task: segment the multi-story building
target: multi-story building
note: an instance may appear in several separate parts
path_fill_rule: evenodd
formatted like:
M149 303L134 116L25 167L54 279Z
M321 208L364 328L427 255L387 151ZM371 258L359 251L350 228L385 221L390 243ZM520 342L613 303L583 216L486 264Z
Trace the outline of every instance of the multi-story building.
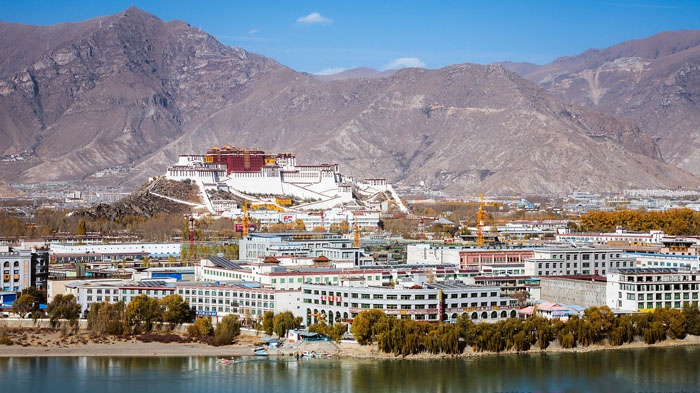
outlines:
M431 281L442 282L448 280L463 280L478 275L478 270L461 269L454 265L388 265L362 266L345 269L331 268L292 268L272 263L250 264L245 261L233 261L220 257L211 257L202 261L196 267L196 276L198 280L219 282L224 281L244 281L255 282L281 290L299 289L302 284L327 284L340 285L343 281L360 280L368 286L379 286L388 285L401 279L410 278L417 274L422 274L430 277Z
M340 263L351 263L354 267L373 263L373 258L364 254L363 249L354 247L352 241L334 233L305 233L260 233L252 234L240 240L239 245L239 255L241 260L254 261L258 258L271 256L276 257L318 257L323 256Z
M512 264L504 263L500 264L485 264L480 267L480 273L484 275L493 276L521 276L525 275L525 267L524 263L510 263Z
M661 307L680 309L684 303L698 302L700 289L700 272L681 272L677 269L669 268L620 268L609 272L607 276L606 293L606 303L611 309L635 312L636 311L649 311Z
M331 285L303 284L301 290L301 306L307 325L323 320L328 323L341 322L349 322L361 312L375 309L381 310L390 317L423 321L445 321L454 322L459 315L467 313L474 322L493 321L517 316L517 301L501 294L498 287L478 286L469 286L459 282L449 282L442 284L426 284L409 288L387 287L363 287Z
M265 312L270 311L277 313L291 311L297 316L301 316L297 310L296 299L299 291L287 290L276 290L270 287L263 286L257 283L243 282L214 283L209 282L182 282L176 284L178 294L192 306L201 315L224 316L230 314L238 315L242 321L255 320L259 319Z
M480 267L486 264L490 265L505 264L523 263L525 259L533 256L533 249L504 248L502 249L473 249L463 250L459 252L460 265L464 268L474 266Z
M696 256L653 253L626 253L625 255L635 259L635 267L643 268L647 267L652 268L674 268L687 271L700 269L700 257Z
M623 229L618 229L612 233L571 233L567 228L558 228L554 238L559 242L573 242L577 244L611 244L622 245L645 246L650 246L661 242L665 235L663 231L657 230L653 230L648 233L629 232Z
M577 305L585 308L606 305L606 277L591 275L573 275L569 276L562 276L540 277L540 298L545 301L569 305Z
M91 304L97 302L104 302L115 303L119 301L123 301L128 304L135 296L144 295L159 299L175 293L175 287L172 282L147 280L135 282L116 279L109 279L105 280L79 281L65 284L64 288L65 294L73 294L81 308L82 315L86 315L89 310Z
M0 290L18 292L30 287L35 287L39 289L46 289L47 284L49 260L47 251L41 250L35 251L14 249L8 246L0 246Z
M635 263L634 257L627 256L619 249L573 248L551 248L534 250L533 257L525 259L525 274L531 276L581 275L605 275L611 268L620 268L633 267Z
M179 256L181 252L181 243L121 243L99 244L70 244L52 243L50 246L52 257L63 255L80 255L89 256L90 254L105 255L120 255L143 254L150 257L160 257Z
M30 250L14 250L7 246L0 246L0 290L5 291L11 291L18 292L33 285L32 266L32 254Z
M407 247L407 264L437 264L442 265L447 264L458 265L460 261L460 252L467 249L463 247L445 247L435 246L432 244L417 244L413 245L409 244Z
M40 249L31 253L31 264L32 274L31 285L41 290L46 290L47 288L49 271L49 251L42 249Z

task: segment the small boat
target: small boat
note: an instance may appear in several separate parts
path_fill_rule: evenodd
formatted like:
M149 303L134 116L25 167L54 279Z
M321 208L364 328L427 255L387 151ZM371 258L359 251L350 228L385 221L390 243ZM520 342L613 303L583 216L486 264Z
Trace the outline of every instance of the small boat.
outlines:
M255 351L254 354L257 356L269 356L269 354L263 350L259 351Z

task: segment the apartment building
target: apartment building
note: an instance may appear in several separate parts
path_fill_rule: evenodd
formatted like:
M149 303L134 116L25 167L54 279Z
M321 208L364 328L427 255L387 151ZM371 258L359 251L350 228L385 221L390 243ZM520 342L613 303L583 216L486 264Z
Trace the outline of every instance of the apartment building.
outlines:
M604 275L613 268L625 268L634 267L635 258L624 254L622 250L616 249L582 248L570 247L572 248L551 248L535 250L532 258L525 258L525 275L532 276L580 275Z
M683 272L673 268L620 268L607 274L606 301L608 306L612 309L633 312L642 311L650 311L656 308L663 307L681 309L684 303L698 302L700 289L700 272Z
M474 322L487 321L491 322L517 316L517 301L501 294L498 287L476 286L469 286L459 282L447 282L442 284L426 284L409 288L391 287L362 287L331 285L303 284L301 290L301 307L307 324L312 324L322 320L327 323L350 322L359 312L377 309L386 313L389 317L433 322L444 321L453 322L461 315L467 313Z

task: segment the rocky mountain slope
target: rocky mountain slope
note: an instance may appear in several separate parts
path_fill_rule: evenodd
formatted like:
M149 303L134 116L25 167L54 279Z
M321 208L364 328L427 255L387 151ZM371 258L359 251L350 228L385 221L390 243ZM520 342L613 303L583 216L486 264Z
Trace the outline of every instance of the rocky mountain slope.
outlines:
M111 204L101 203L89 208L78 210L75 214L80 217L86 217L92 220L103 219L112 221L129 217L152 217L158 214L164 215L178 213L186 214L192 210L190 206L153 195L148 191L152 188L161 195L185 201L193 199L197 194L199 189L196 185L185 182L161 180L154 185L153 182L146 183L127 196Z
M30 150L30 159L0 164L0 178L16 181L93 180L97 171L116 172L100 179L138 185L150 176L162 173L182 153L202 152L213 145L233 144L275 151L297 151L300 163L339 162L344 172L356 176L386 176L390 181L412 183L423 181L433 187L462 192L567 192L574 189L617 190L627 187L699 186L700 180L661 161L658 145L632 122L567 104L499 65L455 65L436 70L405 69L377 78L345 78L323 82L308 74L298 73L268 58L224 45L205 33L180 21L163 22L154 16L131 7L124 12L79 23L43 27L0 24L0 32L11 32L13 37L30 36L43 44L23 51L13 47L12 55L0 51L0 63L10 70L0 80L0 154ZM49 40L61 31L66 31L62 40ZM0 38L0 47L12 47L5 38Z
M629 41L602 50L592 49L575 56L563 57L543 66L537 66L526 63L502 63L503 66L520 74L556 95L571 103L583 105L596 110L632 120L657 140L664 159L700 176L700 31L684 30L672 32L664 32L645 39Z

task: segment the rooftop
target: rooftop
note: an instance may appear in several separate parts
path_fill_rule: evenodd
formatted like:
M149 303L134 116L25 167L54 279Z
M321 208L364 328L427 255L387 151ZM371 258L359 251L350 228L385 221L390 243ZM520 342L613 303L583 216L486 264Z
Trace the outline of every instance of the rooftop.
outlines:
M616 270L622 274L674 274L678 273L678 269L672 268L620 268Z

